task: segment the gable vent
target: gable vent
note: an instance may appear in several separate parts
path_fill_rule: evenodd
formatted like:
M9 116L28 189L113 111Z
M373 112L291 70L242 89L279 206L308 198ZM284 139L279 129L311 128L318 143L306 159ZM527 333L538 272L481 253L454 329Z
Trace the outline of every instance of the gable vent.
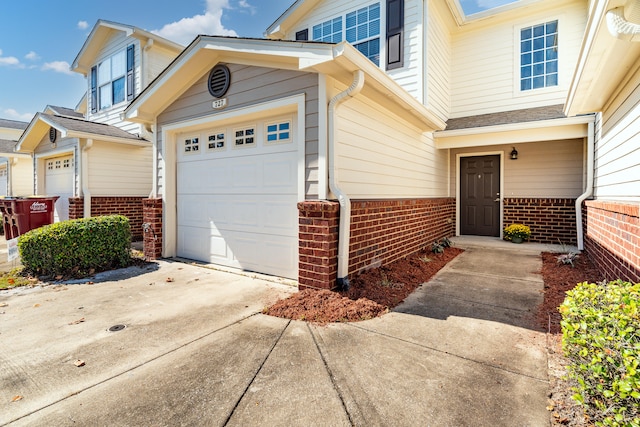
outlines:
M55 143L55 142L57 138L57 132L55 128L54 127L50 127L49 132L49 139L51 143Z
M229 88L230 84L230 72L228 68L224 65L218 63L211 71L209 75L208 82L208 88L211 95L217 98L224 96Z

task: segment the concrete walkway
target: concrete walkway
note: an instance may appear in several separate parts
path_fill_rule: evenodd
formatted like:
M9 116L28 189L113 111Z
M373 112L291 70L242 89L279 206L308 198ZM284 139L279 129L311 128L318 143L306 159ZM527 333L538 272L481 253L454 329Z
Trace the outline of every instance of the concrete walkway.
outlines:
M96 277L91 284L59 285L0 292L0 425L28 426L104 425L317 426L549 426L546 398L548 386L545 335L531 327L531 314L541 299L540 259L537 250L523 245L496 246L458 240L457 245L468 248L428 283L423 285L393 312L369 321L323 327L261 315L262 308L296 290L291 287L258 279L165 260L146 270L136 268ZM127 327L114 333L107 330L118 323ZM76 368L77 359L86 364Z

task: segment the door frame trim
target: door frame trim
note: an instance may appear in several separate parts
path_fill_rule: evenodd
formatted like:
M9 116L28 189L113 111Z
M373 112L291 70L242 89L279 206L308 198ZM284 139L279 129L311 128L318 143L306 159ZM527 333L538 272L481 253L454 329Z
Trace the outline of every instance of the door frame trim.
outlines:
M461 158L466 157L476 157L483 156L498 155L500 159L500 181L499 185L500 191L500 199L499 216L500 228L499 235L501 240L503 238L504 218L504 168L505 150L496 150L494 151L473 152L457 153L456 156L456 170L455 174L456 190L456 226L455 235L460 237L460 199L461 195L460 174L460 170Z

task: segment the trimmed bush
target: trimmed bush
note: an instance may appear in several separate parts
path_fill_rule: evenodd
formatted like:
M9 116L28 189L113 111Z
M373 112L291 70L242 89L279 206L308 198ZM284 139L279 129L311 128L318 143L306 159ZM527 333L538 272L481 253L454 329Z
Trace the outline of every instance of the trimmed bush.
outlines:
M18 237L18 246L22 264L30 271L39 275L83 275L93 271L102 271L129 265L131 257L130 247L131 243L131 234L129 221L126 217L119 215L112 215L64 221L32 230Z
M577 381L576 393L573 398L585 406L586 413L600 426L625 426L640 427L640 285L618 280L609 283L597 284L581 283L567 293L567 297L560 307L562 316L563 348L565 355L570 359L569 376Z

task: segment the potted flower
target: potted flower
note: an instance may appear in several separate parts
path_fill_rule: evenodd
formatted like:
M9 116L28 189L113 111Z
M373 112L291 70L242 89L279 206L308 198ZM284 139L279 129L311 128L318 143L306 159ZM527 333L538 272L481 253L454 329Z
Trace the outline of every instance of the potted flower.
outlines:
M521 224L511 224L504 229L504 239L509 240L513 243L521 243L529 238L531 234L530 228L528 226Z

